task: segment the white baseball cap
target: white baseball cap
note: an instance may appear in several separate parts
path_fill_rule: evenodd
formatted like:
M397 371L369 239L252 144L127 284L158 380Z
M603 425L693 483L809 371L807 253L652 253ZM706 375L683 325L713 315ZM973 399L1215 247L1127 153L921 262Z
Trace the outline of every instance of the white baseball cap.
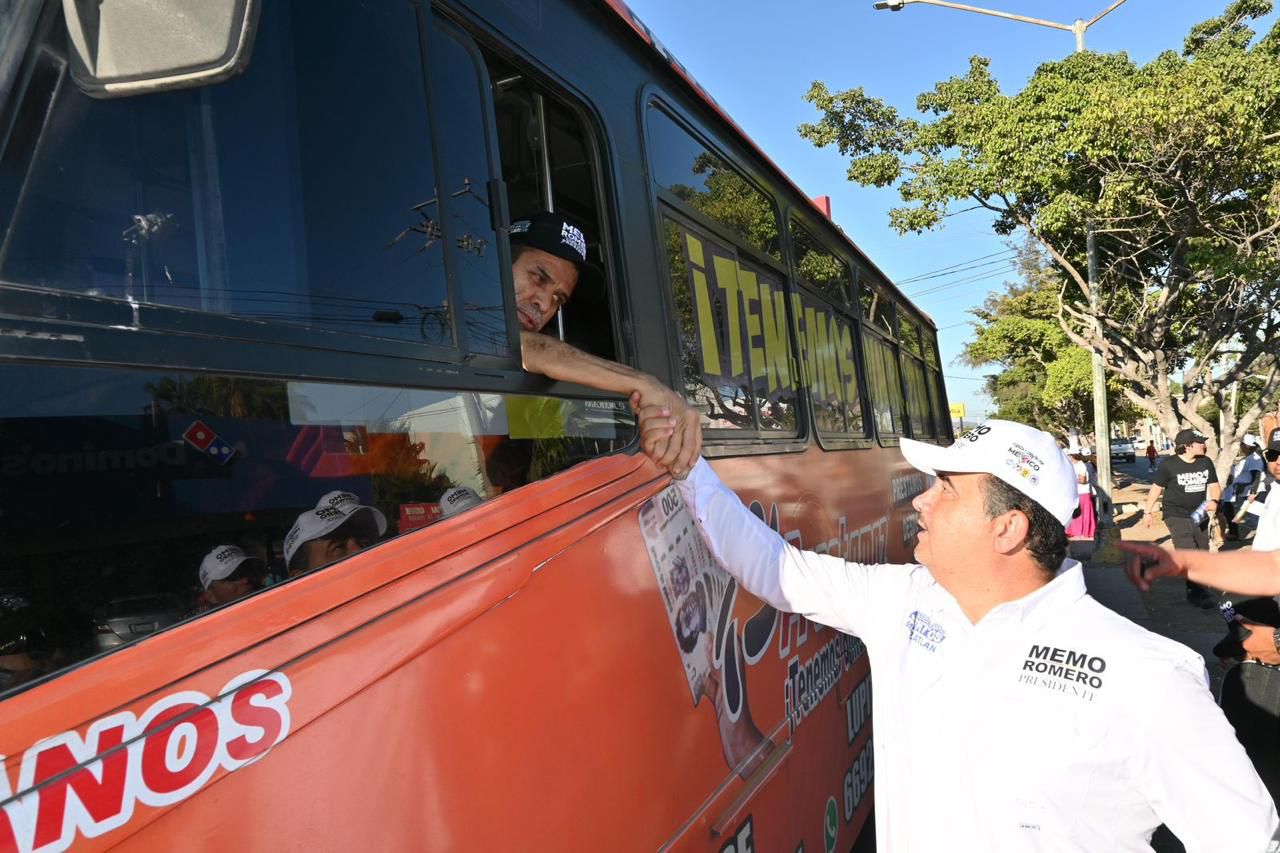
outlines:
M442 519L450 517L463 511L479 505L483 502L479 495L472 489L465 486L457 486L444 492L439 502Z
M284 540L284 555L286 564L290 563L294 554L303 543L324 537L354 517L364 517L376 527L376 536L381 538L387 531L387 522L385 516L380 510L360 503L358 496L350 492L336 490L327 493L320 498L315 509L302 513L295 522Z
M1261 440L1257 435L1251 434L1246 434L1242 440L1242 444L1256 448L1261 448Z
M987 473L1001 480L1031 498L1067 527L1079 505L1078 483L1073 463L1049 433L1016 422L992 419L964 433L952 445L945 447L904 438L900 443L902 454L912 466L925 473Z
M219 545L212 549L203 559L200 565L198 576L203 589L207 591L213 582L224 580L235 572L246 561L262 562L259 559L248 554L241 548L235 545Z

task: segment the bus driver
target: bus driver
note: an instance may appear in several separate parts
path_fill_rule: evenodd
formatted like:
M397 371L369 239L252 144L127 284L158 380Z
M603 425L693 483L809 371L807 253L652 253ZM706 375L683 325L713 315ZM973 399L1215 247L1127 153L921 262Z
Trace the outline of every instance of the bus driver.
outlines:
M584 274L597 273L587 259L586 240L581 230L556 213L540 213L511 225L512 267L516 307L521 329L522 366L526 371L630 397L638 393L641 406L659 406L671 411L678 424L671 434L657 440L657 459L667 467L678 466L687 469L696 460L702 443L698 414L685 403L684 399L649 374L592 355L541 332L560 308L567 304Z

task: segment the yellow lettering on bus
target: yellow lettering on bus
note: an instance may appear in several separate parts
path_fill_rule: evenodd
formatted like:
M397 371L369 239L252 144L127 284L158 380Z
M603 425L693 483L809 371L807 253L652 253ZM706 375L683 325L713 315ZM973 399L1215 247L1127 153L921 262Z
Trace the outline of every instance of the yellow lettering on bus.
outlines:
M843 378L844 398L847 404L856 411L859 407L856 365L850 327L843 324L840 328L840 342L839 359L840 367Z
M765 361L769 392L774 391L778 387L794 387L790 375L790 362L786 326L785 295L781 291L773 292L767 282L761 280L759 284L761 313L763 329Z
M820 362L822 358L821 345L819 338L819 326L825 326L825 320L820 321L814 307L805 307L805 331L808 347L808 363L806 373L811 392L817 400L825 399L826 393L823 383L823 373ZM821 337L825 340L825 328Z
M816 316L817 334L817 372L820 378L819 384L821 391L815 390L816 399L824 400L838 395L840 386L836 371L834 328L829 329L829 324L835 322L827 312L818 312Z
M756 379L766 372L764 350L755 344L761 338L760 291L762 286L755 273L739 266L738 273L738 281L746 327L747 347L750 359L749 363L751 376ZM770 390L773 390L773 385L769 384Z
M698 316L697 328L699 332L702 358L702 373L720 376L720 361L716 339L714 318L705 270L697 268L705 266L702 243L686 231L686 241L690 262L690 271Z
M744 367L739 316L739 306L737 264L734 259L713 254L713 261L717 284L725 295L724 301L727 311L727 324L730 358L730 375L735 378L744 374Z
M807 345L808 341L804 331L804 308L800 294L792 292L792 302L793 332L796 340L799 354L798 379L799 383L806 386L810 385L810 358Z

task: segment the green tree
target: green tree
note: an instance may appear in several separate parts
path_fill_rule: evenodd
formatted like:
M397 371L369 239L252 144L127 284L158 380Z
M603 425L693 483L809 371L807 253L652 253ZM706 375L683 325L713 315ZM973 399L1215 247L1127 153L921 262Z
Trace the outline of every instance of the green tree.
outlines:
M974 339L967 343L960 357L971 366L999 365L1001 372L987 377L986 391L998 407L994 416L1029 423L1060 435L1076 431L1088 434L1093 429L1091 355L1076 345L1058 323L1058 304L1062 275L1029 237L1017 251L1019 282L1008 284L1004 293L990 294L982 307L970 311L976 318ZM1114 421L1132 420L1137 413L1123 398L1118 381L1113 379L1109 388L1109 414Z
M890 213L891 225L903 234L940 227L953 204L978 205L992 212L997 234L1028 233L1062 271L1056 318L1061 331L1077 346L1102 353L1106 369L1127 401L1155 418L1170 434L1187 423L1206 433L1220 473L1226 473L1237 437L1255 426L1263 409L1258 401L1224 423L1221 437L1199 411L1210 400L1224 408L1233 382L1258 376L1262 399L1271 400L1279 384L1276 341L1280 318L1280 24L1259 39L1250 25L1271 10L1271 0L1235 0L1222 14L1192 28L1181 53L1166 51L1143 66L1120 54L1082 53L1041 65L1019 93L1002 94L985 58L973 57L966 74L939 83L916 100L922 118L908 117L859 88L835 93L815 82L806 96L822 116L799 131L817 146L833 145L850 158L849 179L867 186L896 186L905 204ZM1097 310L1091 309L1085 234L1091 226L1098 237Z

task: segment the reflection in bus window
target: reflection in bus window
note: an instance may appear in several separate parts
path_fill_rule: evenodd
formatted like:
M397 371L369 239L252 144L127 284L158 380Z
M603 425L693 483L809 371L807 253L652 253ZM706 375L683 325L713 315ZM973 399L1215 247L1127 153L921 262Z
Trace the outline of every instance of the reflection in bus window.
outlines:
M854 342L855 326L846 315L807 293L793 294L793 312L796 339L802 366L802 381L808 389L813 404L816 426L821 433L835 437L849 435L862 437L865 433Z
M710 150L681 127L661 108L649 106L649 161L653 176L657 183L703 215L724 226L750 246L778 261L782 260L778 218L770 198L720 156Z
M134 302L297 324L360 335L442 345L455 343L445 286L445 254L438 195L448 192L453 241L474 347L487 353L506 350L501 284L485 193L488 178L475 65L452 39L439 37L433 53L452 63L438 88L452 114L441 127L443 143L434 154L427 119L422 60L414 7L403 4L327 4L320 14L308 3L265 3L248 71L238 78L196 90L96 101L68 84L44 90L34 80L18 98L19 123L49 114L44 132L16 138L0 162L0 276L9 281ZM58 20L48 29L44 56L65 56L65 29ZM432 163L438 158L448 169L450 185L438 187ZM341 56L361 56L360 62L334 61Z
M907 411L913 436L917 438L931 438L937 436L932 415L929 389L926 383L925 367L918 359L904 353L902 357L902 364L907 391Z
M849 304L852 287L852 277L848 266L843 259L827 249L802 226L793 220L791 227L791 244L797 275L837 306L843 307Z
M794 436L798 429L796 411L796 373L793 364L787 319L786 297L781 279L766 269L743 261L730 249L667 219L664 231L673 294L680 330L680 357L685 396L700 413L704 428L766 430Z
M151 635L198 612L228 603L391 537L433 524L501 492L628 444L635 425L624 402L548 398L93 368L0 366L2 387L40 389L22 399L7 397L0 412L0 668L6 667L3 648L21 656L22 681ZM505 444L527 444L523 469L504 468L505 483L493 483L488 475Z
M882 334L892 337L896 336L897 331L895 327L892 301L887 298L883 290L871 283L869 279L865 277L861 280L859 296L862 312L862 318L864 323Z
M871 401L878 432L882 435L895 435L901 433L904 414L902 389L897 357L892 346L867 329L863 331L864 352L871 395Z

